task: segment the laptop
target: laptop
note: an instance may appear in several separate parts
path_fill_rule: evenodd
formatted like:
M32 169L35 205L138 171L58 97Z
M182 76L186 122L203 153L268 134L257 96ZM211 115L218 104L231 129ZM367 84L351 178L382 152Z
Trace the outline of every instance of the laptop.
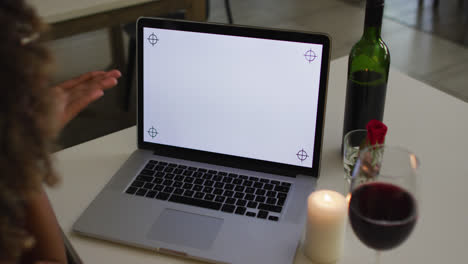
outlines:
M73 230L83 235L147 249L152 251L216 263L292 263L304 227L307 196L314 190L318 177L323 133L330 46L330 38L322 34L150 18L140 18L137 23L137 72L138 100L137 149L75 222Z

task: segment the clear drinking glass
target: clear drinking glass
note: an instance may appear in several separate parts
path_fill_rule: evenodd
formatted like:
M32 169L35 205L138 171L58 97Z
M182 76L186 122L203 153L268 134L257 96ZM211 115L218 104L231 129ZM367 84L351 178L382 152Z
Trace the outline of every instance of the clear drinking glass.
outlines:
M350 131L344 136L343 141L343 157L344 175L345 179L348 184L351 182L351 177L352 171L357 160L358 159L360 146L367 136L367 129L358 129Z
M377 251L375 263L379 263L380 254L381 250L389 250L398 246L408 238L414 227L418 217L417 194L417 176L416 171L420 165L416 156L404 148L381 145L377 145L361 150L353 171L350 190L351 196L349 206L349 218L351 226L355 234L364 244Z

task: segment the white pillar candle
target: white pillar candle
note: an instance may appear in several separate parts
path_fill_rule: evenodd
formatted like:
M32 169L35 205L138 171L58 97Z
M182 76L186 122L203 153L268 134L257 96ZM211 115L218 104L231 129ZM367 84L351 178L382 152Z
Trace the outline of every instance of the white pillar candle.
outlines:
M338 260L341 254L343 247L345 226L347 213L347 205L346 200L343 195L337 192L328 190L320 190L312 193L308 198L308 214L304 246L304 254L316 263L329 263Z

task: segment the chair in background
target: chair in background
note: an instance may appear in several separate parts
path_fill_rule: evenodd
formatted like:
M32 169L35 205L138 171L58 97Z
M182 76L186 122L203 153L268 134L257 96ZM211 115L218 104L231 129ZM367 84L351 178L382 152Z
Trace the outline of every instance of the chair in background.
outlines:
M132 95L132 89L135 78L136 58L136 23L130 23L123 26L124 33L125 31L129 37L128 49L127 70L126 68L127 76L125 86L124 105L124 109L129 112ZM233 19L229 0L224 0L227 18L229 24L233 24ZM185 19L185 13L182 11L166 15L165 18L181 19ZM208 19L210 10L210 0L206 0L206 19Z

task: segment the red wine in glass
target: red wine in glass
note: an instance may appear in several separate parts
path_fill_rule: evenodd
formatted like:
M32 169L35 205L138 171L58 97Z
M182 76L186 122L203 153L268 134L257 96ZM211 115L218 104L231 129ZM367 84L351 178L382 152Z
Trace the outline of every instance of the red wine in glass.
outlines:
M378 250L386 250L391 249L399 245L408 238L415 225L417 218L417 212L416 201L410 193L400 187L392 184L381 182L372 182L361 185L352 192L349 208L349 215L350 223L357 237L366 245L371 248Z

